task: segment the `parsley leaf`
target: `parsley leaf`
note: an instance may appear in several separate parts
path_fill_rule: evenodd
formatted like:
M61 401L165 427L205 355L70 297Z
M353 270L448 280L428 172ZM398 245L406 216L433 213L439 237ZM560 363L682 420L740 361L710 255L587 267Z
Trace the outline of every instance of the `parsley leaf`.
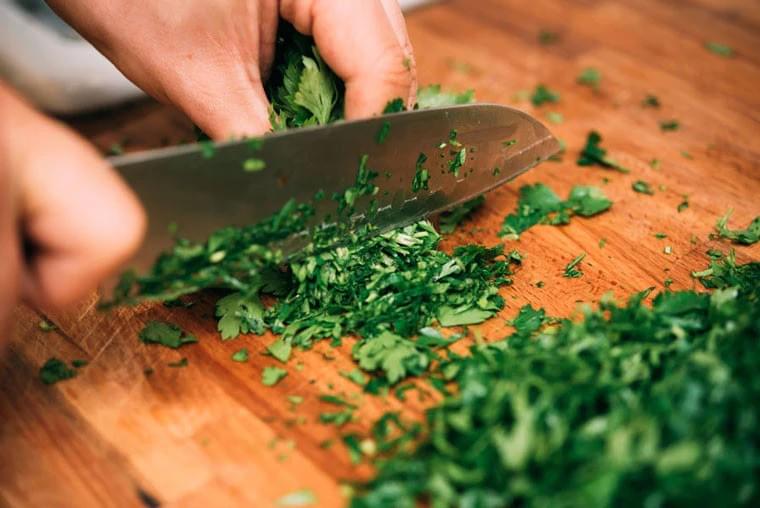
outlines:
M472 103L475 99L473 90L468 90L462 93L443 92L439 84L432 84L418 89L417 96L417 108L424 109Z
M577 83L582 85L587 86L597 91L602 78L601 72L597 68L589 67L582 70L582 72L578 75L577 79Z
M268 366L263 369L262 374L262 383L266 386L274 386L282 379L287 375L287 370L274 366Z
M540 183L520 187L520 196L516 211L505 217L499 235L514 239L519 239L520 234L536 224L544 224L557 225L568 224L572 215L576 214L585 217L589 217L605 211L611 207L612 203L599 188L588 186L573 186L567 200L563 201L546 185Z
M669 120L663 120L659 122L660 129L664 132L667 131L677 131L680 127L680 123L676 120L673 119Z
M42 382L47 385L51 385L64 380L76 377L77 371L69 367L64 362L57 358L52 357L47 360L39 370L39 377Z
M557 92L550 89L542 84L538 84L535 89L531 97L531 101L533 105L537 107L542 105L546 103L555 103L559 102L560 98L560 94Z
M242 333L255 333L259 335L264 334L265 326L263 321L264 309L257 294L252 293L245 297L242 293L236 292L228 295L217 301L215 314L219 319L217 326L223 340L233 339Z
M231 357L233 361L243 363L247 362L249 359L249 352L247 348L241 348L241 349L233 353Z
M647 108L660 108L661 104L659 98L656 96L651 94L647 94L641 103L642 107Z
M745 229L731 230L726 226L733 212L733 209L729 209L724 216L718 219L715 228L717 233L720 238L726 238L737 244L752 245L760 240L760 216L755 217Z
M428 190L428 182L430 178L429 171L423 167L428 158L425 153L420 153L416 162L416 169L412 184L412 191L417 192L421 190Z
M632 188L635 192L650 195L654 195L654 190L648 182L641 180L637 180L632 184Z
M148 322L140 332L139 337L142 342L146 344L157 344L174 349L181 347L182 345L199 342L196 337L185 333L182 329L175 325L167 322L153 320Z
M725 44L713 41L709 41L705 43L705 48L709 51L719 56L727 58L734 56L734 52L733 48Z
M588 135L587 141L577 161L578 166L585 166L598 165L607 168L614 169L623 173L627 173L630 171L618 163L613 159L607 156L607 151L600 146L602 139L601 135L595 131L591 131Z
M568 263L565 267L563 276L567 278L579 278L583 276L583 272L577 267L586 256L586 253L582 253Z

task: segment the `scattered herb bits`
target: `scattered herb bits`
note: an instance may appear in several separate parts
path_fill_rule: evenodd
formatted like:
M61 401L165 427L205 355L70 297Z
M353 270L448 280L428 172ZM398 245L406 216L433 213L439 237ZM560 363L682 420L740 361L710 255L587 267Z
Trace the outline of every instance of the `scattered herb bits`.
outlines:
M727 225L730 218L733 213L733 209L729 209L726 214L719 218L716 224L715 229L718 237L728 239L734 243L746 245L752 245L760 240L760 216L755 217L745 229L741 229L733 230L729 229Z
M248 349L244 348L241 348L241 349L237 351L232 354L231 359L236 362L244 363L248 361L249 359L249 353Z
M38 322L38 328L45 333L57 330L57 326L53 323L45 319L43 319Z
M677 206L677 211L680 213L687 209L690 205L689 200L689 196L685 194L682 196L682 200Z
M173 324L154 320L147 323L145 327L140 331L139 336L140 340L146 344L156 344L175 349L187 344L194 343L198 341L194 336L187 334L180 328Z
M632 188L635 192L648 195L654 195L654 190L651 185L647 182L642 180L637 180L632 184Z
M557 92L550 89L543 84L539 84L535 89L531 97L531 101L533 105L537 107L547 103L555 103L559 102L560 98L560 94Z
M266 164L264 160L256 158L249 158L244 161L243 168L246 172L258 172L263 170L266 168Z
M559 40L559 34L553 31L544 29L544 30L539 31L538 36L538 40L541 45L549 45L556 44Z
M47 385L51 385L61 381L76 377L77 371L69 366L58 358L52 357L47 360L39 370L39 377L42 382Z
M729 58L734 56L734 52L733 48L725 44L719 42L713 41L709 41L705 43L705 48L712 53L722 57Z
M189 360L185 357L184 357L179 360L174 362L171 362L166 365L171 368L184 368L188 366L189 364Z
M579 278L583 276L583 272L581 270L579 266L586 256L586 253L582 253L575 258L566 265L564 271L563 276L567 278Z
M661 131L665 132L670 131L675 131L680 129L680 122L677 120L671 119L669 120L663 120L659 122L659 126Z
M515 211L505 217L499 235L513 239L519 239L520 234L535 225L540 224L559 225L568 224L572 215L579 215L585 217L590 217L608 210L613 204L598 187L586 186L574 186L566 200L562 200L548 187L543 184L539 183L521 187L519 200Z
M282 379L287 375L287 370L274 366L268 366L263 369L262 374L262 383L266 386L274 386Z
M548 121L553 124L558 125L564 123L564 117L561 113L552 111L553 112L548 112L546 115L547 121Z
M641 102L641 106L645 108L653 108L657 109L661 107L660 99L656 96L651 94L647 94Z
M625 168L613 159L607 156L607 151L600 146L602 139L601 135L595 131L591 131L588 135L586 143L576 163L580 166L586 166L597 165L606 168L614 169L623 173L628 173L629 169Z
M601 72L597 69L593 67L589 67L584 69L583 69L576 79L577 83L591 88L594 90L598 90L602 77Z

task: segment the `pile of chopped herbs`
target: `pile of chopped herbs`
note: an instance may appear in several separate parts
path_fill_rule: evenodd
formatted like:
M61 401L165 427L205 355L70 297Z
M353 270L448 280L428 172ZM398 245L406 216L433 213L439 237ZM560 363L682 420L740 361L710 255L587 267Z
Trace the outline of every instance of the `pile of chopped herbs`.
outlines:
M424 428L409 427L389 433L375 432L381 454L376 477L360 487L350 506L357 508L429 506L525 506L758 506L760 502L760 377L756 376L760 358L760 262L739 266L729 261L713 261L710 270L699 276L714 290L712 294L687 291L660 293L647 305L648 290L634 295L624 306L604 297L595 311L585 306L579 319L548 325L544 312L525 306L513 323L517 331L506 340L472 347L470 356L450 355L437 374L452 390L442 403L428 411ZM411 445L421 433L425 436L416 447Z

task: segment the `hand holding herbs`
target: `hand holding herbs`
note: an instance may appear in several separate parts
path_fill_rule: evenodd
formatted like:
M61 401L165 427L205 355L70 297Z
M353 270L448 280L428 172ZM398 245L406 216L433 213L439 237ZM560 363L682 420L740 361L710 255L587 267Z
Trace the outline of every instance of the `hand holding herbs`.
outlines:
M396 2L360 2L280 0L257 0L242 2L209 2L202 0L168 0L146 4L137 10L129 0L111 0L108 9L100 8L98 0L55 0L50 2L52 8L106 55L134 83L160 101L171 103L186 113L201 130L217 140L246 135L259 135L270 130L270 111L274 110L277 121L298 122L300 113L307 111L321 124L331 119L325 114L344 92L334 89L321 71L328 65L345 84L345 118L358 118L380 113L389 100L400 96L407 105L413 104L416 78L413 55L402 14ZM284 83L294 110L282 111L280 97L268 98L262 85L270 75L275 79L284 66L289 70ZM282 42L290 30L312 36L316 49L293 54L281 50ZM294 26L277 23L280 17ZM166 19L178 20L167 24Z

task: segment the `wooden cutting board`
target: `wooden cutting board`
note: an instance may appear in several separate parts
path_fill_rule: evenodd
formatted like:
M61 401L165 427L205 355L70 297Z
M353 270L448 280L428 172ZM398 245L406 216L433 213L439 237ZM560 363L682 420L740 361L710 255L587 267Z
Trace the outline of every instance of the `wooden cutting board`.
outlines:
M526 260L513 285L501 291L508 304L500 316L477 328L488 339L499 339L508 332L504 322L526 301L555 315L568 315L579 302L596 302L607 290L621 296L673 279L673 290L695 287L689 272L706 267L705 250L727 245L707 239L717 218L731 206L736 210L731 224L744 227L760 210L760 3L736 0L534 0L458 0L414 11L408 18L422 83L438 82L451 89L475 88L479 100L513 104L543 119L551 111L563 114L564 124L550 126L569 148L561 163L547 163L490 195L484 208L456 234L444 241L444 248L467 242L494 244L503 217L515 207L519 185L542 181L564 196L573 184L600 185L615 203L610 212L591 219L576 219L566 227L537 226L509 245L525 253ZM320 506L343 506L340 481L368 477L369 466L353 467L341 443L325 449L319 444L348 432L364 432L385 410L398 409L417 419L436 396L410 391L405 402L362 395L339 371L352 369L349 340L337 351L322 342L309 352L297 351L288 366L288 376L274 388L261 385L261 370L275 361L258 353L274 338L247 336L223 343L216 332L212 309L216 294L203 293L189 310L147 305L102 313L94 309L94 297L72 311L44 316L22 305L15 312L15 325L0 362L0 448L0 504L14 506L135 506L161 504L183 506L275 506L277 498L300 489L312 489ZM192 139L189 122L172 109L145 101L106 114L70 119L72 125L104 150L117 141L134 150ZM169 319L200 338L200 343L175 351L140 344L136 334L149 319ZM576 166L575 159L591 128L600 131L612 155L632 170L630 175ZM358 421L339 430L316 422L318 413L332 409L317 399L323 393L344 394L360 405ZM51 356L89 361L76 379L48 387L38 380L38 368ZM542 82L562 93L561 103L537 108L514 96ZM598 91L576 84L576 77L586 66L598 68L604 76ZM582 252L587 252L582 279L562 278L563 265ZM723 58L704 49L710 39L730 45L737 51L733 58ZM650 182L658 189L653 197L633 192L630 184L639 178ZM737 248L739 261L760 260L760 246ZM243 346L252 351L250 363L231 362L230 355ZM641 101L649 93L660 97L661 109L642 108ZM541 30L558 33L558 42L548 45L538 43ZM681 129L662 133L660 120L678 119ZM37 325L43 317L58 325L59 331L43 333ZM166 365L186 356L190 366L180 370ZM294 411L286 396L301 395L305 401ZM688 195L690 207L679 213L675 208ZM662 161L657 171L648 164L654 158Z

